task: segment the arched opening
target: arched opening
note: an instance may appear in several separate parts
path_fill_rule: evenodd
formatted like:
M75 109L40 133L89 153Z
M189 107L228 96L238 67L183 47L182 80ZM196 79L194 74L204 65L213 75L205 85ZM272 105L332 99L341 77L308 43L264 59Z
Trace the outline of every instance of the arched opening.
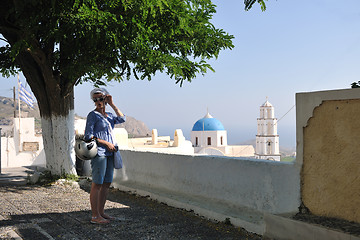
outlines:
M269 141L267 141L266 146L266 155L271 155L272 153L272 143L269 139Z

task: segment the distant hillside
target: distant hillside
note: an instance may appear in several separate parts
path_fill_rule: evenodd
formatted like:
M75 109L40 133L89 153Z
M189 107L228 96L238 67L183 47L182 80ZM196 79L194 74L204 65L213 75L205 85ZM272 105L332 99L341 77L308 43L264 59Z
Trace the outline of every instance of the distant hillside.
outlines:
M2 136L6 133L10 136L12 131L11 127L13 123L14 115L14 110L18 118L18 105L16 100L16 112L14 106L14 102L12 98L2 97L0 95L0 127L2 124ZM127 116L127 121L124 123L116 127L124 127L128 132L131 137L137 137L151 135L151 132L146 125L142 121L138 120L131 116ZM41 123L39 111L38 107L36 105L35 109L31 109L28 105L22 102L21 105L21 117L35 117L35 127L37 130L37 132L41 131ZM81 118L86 118L84 117L75 116Z
M13 120L14 116L14 110L17 118L19 113L18 110L18 104L16 100L16 106L14 109L14 100L11 98L4 97L0 97L0 125L12 125ZM30 108L26 103L21 102L21 117L31 117L40 118L39 110L38 109L36 105L35 109Z
M1 134L3 136L12 136L12 128L14 116L18 117L19 113L18 103L16 99L15 105L16 105L14 108L14 102L13 98L1 97L0 95L0 125L2 129ZM39 111L37 105L34 110L31 108L26 104L22 102L21 102L20 108L21 106L21 117L34 117L35 119L35 126L36 132L41 132L41 124Z
M129 135L129 137L136 137L151 136L151 132L147 126L141 121L134 118L130 116L126 116L126 122L121 124L116 125L116 127L122 127L126 129Z
M129 137L138 137L151 136L151 132L147 126L142 121L138 120L133 117L129 116L126 116L126 122L121 124L116 124L115 127L125 128L127 131L129 135ZM76 115L76 118L86 119L87 118L83 117Z

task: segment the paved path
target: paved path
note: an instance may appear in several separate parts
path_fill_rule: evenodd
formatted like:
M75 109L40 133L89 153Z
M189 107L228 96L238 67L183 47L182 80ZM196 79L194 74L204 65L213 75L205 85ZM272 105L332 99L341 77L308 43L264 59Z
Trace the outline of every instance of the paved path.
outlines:
M224 223L218 223L206 220L189 212L171 207L151 200L114 189L110 190L109 199L106 205L106 212L119 218L106 225L95 225L90 223L89 189L90 185L89 181L83 180L80 185L61 182L49 186L29 185L0 185L0 239L130 239L216 239L262 239L262 237Z
M36 168L37 167L16 167L12 168L8 168L0 169L1 170L0 175L0 186L3 185L10 185L8 184L15 185L26 185L28 178L28 176L34 173Z

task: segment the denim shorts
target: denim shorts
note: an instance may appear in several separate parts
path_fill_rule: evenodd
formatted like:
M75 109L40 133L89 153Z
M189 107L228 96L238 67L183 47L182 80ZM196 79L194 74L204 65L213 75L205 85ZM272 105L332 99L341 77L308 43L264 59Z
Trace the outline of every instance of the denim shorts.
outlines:
M102 156L96 155L96 157L91 160L92 176L92 181L96 184L111 183L113 179L114 167L114 157L112 156Z

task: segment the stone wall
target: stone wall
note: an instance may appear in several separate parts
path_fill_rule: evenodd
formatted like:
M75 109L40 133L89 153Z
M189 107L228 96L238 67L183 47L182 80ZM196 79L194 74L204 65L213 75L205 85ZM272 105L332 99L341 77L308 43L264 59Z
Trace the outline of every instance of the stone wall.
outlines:
M298 163L302 162L301 181L301 195L303 204L315 215L344 219L350 221L360 222L360 123L360 93L359 89L349 89L343 90L307 93L297 94L297 115L297 125L299 133L297 137L298 145Z

